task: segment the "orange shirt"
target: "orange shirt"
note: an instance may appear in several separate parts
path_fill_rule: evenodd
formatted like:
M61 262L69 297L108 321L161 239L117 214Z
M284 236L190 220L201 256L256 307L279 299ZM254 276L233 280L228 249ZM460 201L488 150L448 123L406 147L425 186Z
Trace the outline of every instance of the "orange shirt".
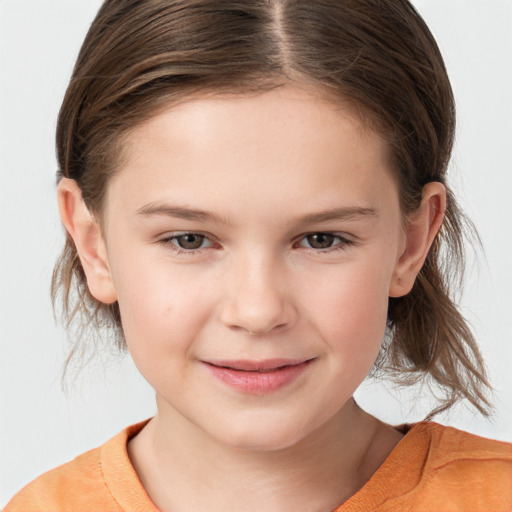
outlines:
M411 427L383 464L363 488L338 508L335 512L512 512L512 444L486 439L434 423L419 423ZM19 492L7 505L3 512L62 512L95 511L108 512L119 511L146 512L158 510L144 490L128 457L126 442L143 428L145 422L126 429L102 446L87 452L72 461L42 475Z

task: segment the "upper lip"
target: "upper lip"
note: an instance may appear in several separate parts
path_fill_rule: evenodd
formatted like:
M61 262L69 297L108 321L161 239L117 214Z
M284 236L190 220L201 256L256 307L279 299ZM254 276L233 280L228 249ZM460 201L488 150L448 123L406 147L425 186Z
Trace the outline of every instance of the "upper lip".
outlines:
M244 371L267 371L276 370L288 366L294 366L311 361L313 358L307 359L277 359L255 360L209 360L204 362L213 366L230 369Z

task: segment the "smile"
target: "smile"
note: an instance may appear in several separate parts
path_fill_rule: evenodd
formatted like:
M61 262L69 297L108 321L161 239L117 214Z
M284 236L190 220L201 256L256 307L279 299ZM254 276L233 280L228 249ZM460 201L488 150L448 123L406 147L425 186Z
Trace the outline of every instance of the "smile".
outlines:
M300 360L276 360L254 361L226 361L204 362L205 366L214 377L223 383L236 390L249 394L261 395L274 392L290 384L305 372L314 359Z

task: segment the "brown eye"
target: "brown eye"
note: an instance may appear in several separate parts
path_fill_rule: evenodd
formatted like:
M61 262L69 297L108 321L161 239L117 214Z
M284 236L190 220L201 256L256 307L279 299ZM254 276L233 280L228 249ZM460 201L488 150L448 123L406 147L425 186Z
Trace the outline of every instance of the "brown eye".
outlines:
M198 249L202 247L206 237L203 235L192 233L185 234L173 237L176 245L183 249L192 250Z
M306 236L306 239L309 246L315 249L326 249L331 248L333 244L336 237L332 234L326 233L317 233Z

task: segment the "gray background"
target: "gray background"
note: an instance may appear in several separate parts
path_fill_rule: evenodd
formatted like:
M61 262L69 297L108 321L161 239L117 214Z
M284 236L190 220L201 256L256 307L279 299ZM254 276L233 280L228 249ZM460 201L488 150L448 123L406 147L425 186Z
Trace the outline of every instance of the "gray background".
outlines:
M0 0L0 457L0 507L23 485L44 471L104 442L124 427L154 414L153 392L133 368L130 359L99 358L76 378L67 394L61 392L60 377L66 350L65 333L54 324L48 290L52 267L63 240L54 197L54 134L56 114L81 42L101 0ZM486 436L512 441L512 338L510 331L512 312L512 195L512 0L418 0L414 2L429 24L444 54L457 99L459 119L456 146L452 163L452 183L461 202L480 230L486 252L477 266L470 260L470 274L461 308L473 326L489 367L495 394L496 415L488 422L463 406L437 420ZM394 391L389 384L365 383L357 394L361 404L377 416L392 423L420 420L428 410L429 402L424 390Z

